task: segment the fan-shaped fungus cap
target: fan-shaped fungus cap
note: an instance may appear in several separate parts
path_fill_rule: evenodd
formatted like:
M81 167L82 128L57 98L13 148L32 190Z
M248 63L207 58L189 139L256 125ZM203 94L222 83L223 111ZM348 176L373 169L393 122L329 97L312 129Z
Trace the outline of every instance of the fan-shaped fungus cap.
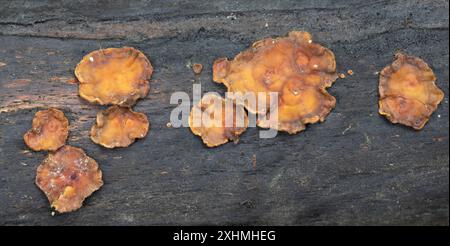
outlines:
M229 92L254 93L263 92L267 96L271 92L278 92L278 119L275 125L265 120L258 120L258 125L265 128L269 127L293 134L305 129L305 124L323 121L335 105L335 98L326 91L337 78L335 58L333 53L328 49L312 42L311 36L308 32L292 31L287 37L263 39L254 43L252 47L242 52L230 61L225 58L220 58L215 61L213 67L213 80L226 86ZM277 120L270 116L270 112L266 113L268 106L259 109L245 102L245 106L249 112L263 114L269 119ZM267 98L266 102L271 101Z
M244 109L241 105L237 105L230 99L225 99L215 94L211 93L204 95L200 102L192 108L189 119L189 125L191 130L195 135L200 136L205 144L209 147L215 147L226 143L230 140L234 141L245 131L248 126L248 118Z
M401 53L396 53L394 62L382 70L380 74L379 85L379 92L380 96L379 103L379 113L384 116L393 123L399 123L413 128L417 130L421 130L444 97L443 91L438 88L435 83L436 78L430 67L421 59L413 56L409 56Z
M63 146L57 151L48 155L48 156L37 169L36 184L46 195L52 207L57 211L61 213L77 210L81 207L84 200L103 185L102 177L102 173L95 160L86 155L82 149L70 146Z
M137 100L146 96L149 90L149 80L153 72L153 67L145 55L138 50L130 47L124 47L122 48L110 48L94 51L85 56L76 67L75 74L79 82L79 95L88 101L94 103L98 103L102 105L110 104L126 106L133 106Z
M36 151L45 150L54 151L64 145L66 140L68 136L68 129L69 123L63 112L57 109L51 108L50 109L42 110L36 113L32 123L32 127L24 136L24 141L28 147Z
M91 129L91 133L90 133L92 141L107 148L126 147L133 143L136 139L145 137L149 129L149 122L145 114L135 112L127 107L113 106L98 113L96 123Z

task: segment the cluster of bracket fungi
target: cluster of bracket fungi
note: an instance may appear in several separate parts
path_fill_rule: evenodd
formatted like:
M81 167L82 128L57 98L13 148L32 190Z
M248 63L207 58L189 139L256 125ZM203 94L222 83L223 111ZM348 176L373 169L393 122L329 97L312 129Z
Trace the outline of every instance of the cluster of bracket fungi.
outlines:
M291 134L295 134L305 129L306 125L324 121L326 117L335 106L337 100L325 90L339 78L346 78L343 74L337 75L334 53L330 50L312 41L311 33L300 31L292 31L286 37L268 38L255 42L251 47L240 53L231 61L226 58L215 59L213 66L213 81L224 84L230 94L225 100L231 100L239 106L243 106L249 113L258 115L257 126L264 128L270 128ZM425 62L419 58L397 52L395 61L380 72L379 91L380 95L379 106L379 113L384 116L393 123L399 123L412 127L417 130L422 129L445 95L435 84L435 75ZM193 134L201 136L204 143L209 147L217 146L236 139L244 132L246 127L226 126L223 121L221 127L193 126L189 120ZM212 107L210 97L205 97L191 110L191 120L194 111L205 111L212 116L211 109L220 107ZM245 93L254 93L257 102L262 95L267 106L261 108L261 104L249 104L247 100L239 100ZM269 97L271 93L278 93L276 117L273 116L269 109L272 102ZM236 107L237 114L244 114L247 121L246 111L239 113L242 109ZM348 74L352 75L353 71L349 69Z
M206 146L213 147L237 140L249 125L248 114L255 114L260 116L256 122L259 127L270 128L292 134L305 130L306 125L323 121L335 106L337 100L325 90L339 78L346 78L343 74L337 75L334 53L330 50L313 42L310 34L302 31L292 31L286 37L268 38L255 42L250 48L240 53L232 61L225 58L217 58L213 64L213 81L224 84L233 95L252 93L257 96L268 97L270 93L278 93L276 118L268 108L273 101L265 97L265 108L260 108L232 96L222 97L216 94L207 94L192 108L189 119L189 125L192 132L201 137ZM97 50L86 55L76 67L75 74L79 83L79 96L92 103L112 106L98 113L96 122L89 133L92 141L107 148L127 147L137 139L145 137L149 129L149 122L145 114L134 112L131 108L137 100L146 96L149 90L149 80L153 72L153 68L150 62L142 52L130 47ZM66 145L69 123L63 112L57 109L50 108L36 113L31 129L24 135L24 142L35 151L45 150L50 151L49 155L38 168L36 183L47 196L53 208L59 212L73 211L81 207L84 199L102 186L102 174L95 160L86 155L82 149ZM420 58L397 53L394 62L381 71L379 81L379 113L393 123L399 123L418 130L422 129L445 95L435 84L436 77L430 67ZM195 63L192 67L195 74L201 73L203 66ZM231 123L227 125L227 111L234 112ZM203 118L204 114L211 117ZM350 69L348 74L354 74ZM243 119L240 123L237 119Z
M121 48L111 48L94 51L85 56L77 66L75 70L75 74L79 82L79 95L83 98L92 103L97 103L101 105L114 105L109 108L98 113L96 123L91 130L91 138L94 142L107 148L126 147L133 143L136 139L145 137L149 128L149 122L145 114L134 112L131 108L139 98L143 98L149 93L149 79L153 72L153 68L150 62L144 54L138 50L130 47L125 47Z
M75 70L75 75L79 83L79 95L89 102L104 105L112 105L111 107L98 113L96 122L91 129L90 136L92 141L106 148L125 147L130 145L137 139L145 137L149 129L149 122L145 114L134 112L131 108L139 98L145 97L149 90L149 80L153 71L151 63L142 52L130 47L111 48L94 51L85 56L77 66ZM90 157L80 148L65 145L68 135L69 123L63 112L57 109L52 108L38 111L33 120L32 127L24 136L24 140L27 146L36 151L45 150L50 152L48 156L37 169L36 184L46 195L52 207L60 213L73 211L80 208L85 198L89 196L103 185L102 174L96 161Z
M289 33L287 37L273 38L267 38L256 42L248 49L242 52L230 61L226 58L219 58L214 61L213 68L213 80L226 86L231 95L226 100L231 100L243 107L250 113L259 115L257 125L263 128L270 128L294 134L304 130L306 124L315 123L324 119L334 107L336 102L335 98L326 91L338 77L336 71L336 64L333 52L319 44L313 43L311 35L306 32L293 31ZM190 127L195 134L201 136L205 144L209 147L217 146L237 137L246 130L242 127L237 131L232 131L237 126L226 127L223 123L222 128L230 129L218 131L217 127L213 128L205 127L200 131L198 127ZM247 100L239 100L236 95L244 95L251 92L255 97L255 101L261 101L259 97L264 97L265 107L258 104L249 104ZM271 101L270 92L278 94L277 111L276 117L269 109ZM211 138L210 135L217 135L218 132L223 132L222 137ZM199 105L211 103L202 99ZM195 105L193 111L200 107ZM229 134L230 130L234 134Z

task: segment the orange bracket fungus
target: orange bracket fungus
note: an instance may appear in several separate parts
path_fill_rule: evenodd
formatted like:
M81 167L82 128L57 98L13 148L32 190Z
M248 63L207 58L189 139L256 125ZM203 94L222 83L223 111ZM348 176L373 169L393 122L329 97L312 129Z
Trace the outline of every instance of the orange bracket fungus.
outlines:
M436 78L430 67L421 59L413 56L409 56L401 53L396 53L394 62L382 70L380 74L379 85L379 92L380 96L379 103L379 113L384 116L393 123L399 123L413 128L417 130L421 130L444 97L443 91L438 88L435 83Z
M36 184L46 195L52 207L57 211L61 213L77 210L81 207L84 200L103 185L102 177L102 173L98 166L97 162L93 159L86 155L82 149L65 145L57 151L48 155L48 156L37 169Z
M23 137L25 142L27 146L36 151L45 150L54 151L64 145L66 140L68 136L68 129L69 123L63 112L57 109L51 108L50 109L42 110L36 113L32 123L32 127Z
M189 119L189 125L192 132L196 135L200 136L205 144L209 147L215 147L227 143L229 140L236 141L241 134L245 131L248 125L248 118L244 108L240 105L236 105L232 99L225 99L213 93L210 93L203 96L200 102L192 108Z
M255 93L256 100L260 102L259 94L268 96L270 92L278 93L278 110L277 117L271 117L270 110L258 108L247 103L243 103L248 111L266 117L259 117L257 125L264 128L270 128L294 134L305 129L305 125L309 123L315 123L323 120L335 106L336 100L326 90L337 78L335 57L331 50L313 42L310 33L299 31L291 31L287 37L273 38L267 38L256 42L248 49L240 53L231 61L225 58L218 58L213 65L213 81L222 83L228 88L228 92ZM265 98L265 102L271 101Z
M85 56L76 67L75 74L79 82L79 92L80 96L90 102L105 105L110 104L126 106L133 106L137 100L146 96L149 90L149 79L153 72L153 68L150 62L144 54L138 50L130 47L124 47L122 48L110 48L94 51Z
M145 137L149 129L149 122L145 114L135 112L127 107L113 106L98 113L96 123L91 129L91 140L107 148L126 147L133 143L136 139Z

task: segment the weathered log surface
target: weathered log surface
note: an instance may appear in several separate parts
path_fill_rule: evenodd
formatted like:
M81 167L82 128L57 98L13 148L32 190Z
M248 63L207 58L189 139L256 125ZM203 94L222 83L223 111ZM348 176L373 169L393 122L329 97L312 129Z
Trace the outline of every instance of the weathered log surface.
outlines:
M444 0L386 1L243 1L155 1L68 1L14 1L0 0L0 225L148 225L171 224L193 225L204 224L308 225L404 225L448 225L449 213L449 28L449 2ZM323 123L308 126L306 131L293 136L282 134L273 139L258 139L258 128L251 128L242 135L238 145L231 143L210 150L187 128L168 128L169 114L176 105L170 105L169 98L174 91L191 92L195 77L187 64L197 62L204 64L203 73L196 81L201 83L204 91L225 92L225 88L211 81L211 64L215 58L225 56L232 57L256 40L270 36L284 35L291 30L306 30L313 34L316 41L332 49L336 55L339 71L353 70L355 74L339 80L328 91L337 98L337 106ZM88 132L95 119L96 112L104 107L89 104L77 96L77 86L66 82L72 78L75 65L87 52L103 47L118 47L127 45L140 49L150 58L155 68L148 97L138 102L134 110L146 113L152 124L148 136L127 148L110 150L94 144L88 137ZM105 186L85 201L85 206L75 213L52 216L45 196L34 184L35 170L47 153L28 151L22 139L36 111L47 106L56 106L65 112L71 123L69 144L84 148L89 155L97 160L103 171ZM392 61L395 50L401 50L424 59L436 71L438 86L445 91L445 98L422 132L390 123L378 114L378 71Z

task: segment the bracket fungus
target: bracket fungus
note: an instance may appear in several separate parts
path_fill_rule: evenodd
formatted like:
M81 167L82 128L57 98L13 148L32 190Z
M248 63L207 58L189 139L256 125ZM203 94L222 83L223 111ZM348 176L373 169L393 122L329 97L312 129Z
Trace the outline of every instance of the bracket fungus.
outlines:
M248 49L240 53L231 61L226 58L218 58L213 65L213 80L226 86L229 92L253 93L268 96L270 92L278 93L278 113L276 117L272 117L270 110L268 110L270 99L265 98L266 108L258 108L247 103L243 103L249 112L259 114L270 120L257 120L258 127L269 128L294 134L305 129L305 125L309 123L315 123L323 120L335 106L336 100L326 90L337 78L335 57L332 51L318 44L312 42L312 38L309 33L300 31L291 31L287 37L273 38L267 38L256 42Z
M79 95L83 98L92 103L97 103L103 105L113 104L115 105L130 106L134 105L137 100L146 96L149 90L149 80L153 72L153 68L150 62L144 54L138 50L131 47L125 47L121 48L110 48L94 51L85 56L76 67L75 74L79 82Z
M149 129L149 122L145 114L134 112L130 108L117 106L115 105L97 114L96 124L91 129L90 133L92 141L107 148L126 147L132 144L136 139L145 137Z
M409 56L401 53L396 53L394 62L383 69L380 74L379 83L379 92L380 96L379 103L379 113L384 116L393 123L399 123L413 128L417 130L422 129L429 119L431 115L436 109L439 103L444 99L444 92L438 88L435 83L436 78L431 68L421 59L413 56Z
M98 166L97 162L93 159L86 155L82 149L66 145L62 147L57 151L48 155L48 156L37 169L36 184L46 195L52 207L58 212L63 213L76 210L81 207L84 200L103 185L102 177L102 173Z
M233 100L229 99L225 99L213 93L209 93L204 95L199 103L192 108L189 119L189 125L192 132L196 135L201 137L203 142L209 147L215 147L227 143L229 140L236 141L240 135L244 132L248 126L248 117L243 106L235 104Z
M68 129L69 123L63 112L57 109L52 108L44 110L38 111L33 119L32 123L32 127L24 136L24 141L28 147L36 151L46 150L50 151L54 151L64 145L68 136Z

